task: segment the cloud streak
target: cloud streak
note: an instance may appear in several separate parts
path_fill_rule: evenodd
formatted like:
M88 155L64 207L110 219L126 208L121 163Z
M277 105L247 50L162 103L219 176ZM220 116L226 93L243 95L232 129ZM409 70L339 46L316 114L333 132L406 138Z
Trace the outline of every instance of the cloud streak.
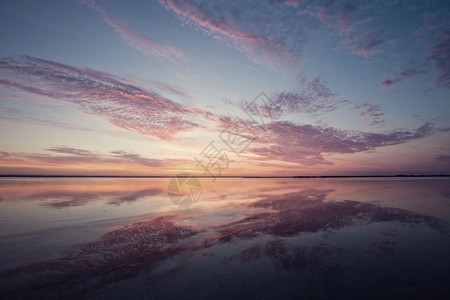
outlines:
M170 100L154 92L132 84L121 78L95 70L67 65L47 60L26 56L8 57L0 60L0 69L3 74L0 78L0 84L9 88L41 96L76 104L79 109L85 113L101 117L110 123L125 130L153 136L165 140L172 139L177 133L192 130L200 126L191 119L201 115L205 116L208 112L198 109L186 107Z
M31 166L33 163L45 163L51 165L72 165L89 164L93 165L102 164L110 164L114 165L131 164L154 168L162 167L167 165L166 160L145 158L137 154L119 150L112 151L108 153L101 153L88 150L69 147L60 146L44 149L52 154L26 154L10 153L4 152L6 155L0 157L2 163L6 164L10 161L19 162L28 162Z
M45 149L45 152L35 153L2 152L0 156L0 174L20 174L47 175L145 175L167 175L178 170L181 165L185 165L191 163L191 159L158 158L149 158L132 152L121 150L115 150L107 152L101 152L63 146L58 146Z
M106 23L110 26L126 41L128 45L146 55L155 57L162 60L168 60L174 62L180 62L187 61L187 59L182 52L174 47L161 44L142 35L120 20L112 17L107 11L97 4L95 0L78 0L78 2L84 4L98 12Z

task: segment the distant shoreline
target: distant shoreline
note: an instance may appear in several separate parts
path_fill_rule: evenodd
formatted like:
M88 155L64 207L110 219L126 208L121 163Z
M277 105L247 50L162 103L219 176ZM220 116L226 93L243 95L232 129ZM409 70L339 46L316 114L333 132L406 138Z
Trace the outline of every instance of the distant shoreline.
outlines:
M209 176L193 176L199 178L244 178L242 179L251 178L262 178L260 179L269 178L325 178L404 178L427 177L450 177L450 175L439 174L441 175L334 175L312 176L215 176L217 177ZM176 176L182 178L186 178L191 176L187 175L178 175L150 176L141 176L103 175L0 175L0 178L6 178L10 177L15 178L172 178Z

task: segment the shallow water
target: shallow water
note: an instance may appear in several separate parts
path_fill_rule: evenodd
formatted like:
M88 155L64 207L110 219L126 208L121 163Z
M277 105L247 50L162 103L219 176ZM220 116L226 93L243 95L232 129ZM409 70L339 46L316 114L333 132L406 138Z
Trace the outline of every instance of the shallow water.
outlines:
M450 297L450 178L248 179L202 179L202 197L197 203L187 208L174 205L167 195L168 179L70 178L2 178L0 182L0 297L6 299L24 298L161 299L256 299L387 298L430 299Z

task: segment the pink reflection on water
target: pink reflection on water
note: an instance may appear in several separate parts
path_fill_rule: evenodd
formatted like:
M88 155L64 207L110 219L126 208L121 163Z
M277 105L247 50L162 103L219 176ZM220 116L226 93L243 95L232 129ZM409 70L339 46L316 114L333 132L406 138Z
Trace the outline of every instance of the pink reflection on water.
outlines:
M421 195L431 187L441 187L430 195L443 195L447 192L445 182L433 181L425 182L349 181L318 180L314 181L296 180L218 180L215 185L206 186L205 198L194 207L186 209L170 206L165 210L156 210L154 215L141 221L116 226L98 237L72 245L58 258L28 264L0 274L0 291L13 298L34 295L72 296L81 291L88 294L101 289L107 289L123 280L136 278L145 275L162 285L168 273L176 277L193 270L200 264L212 264L222 266L210 274L220 273L222 267L228 266L240 271L243 265L267 262L278 272L298 272L304 284L323 287L336 282L339 274L357 262L394 254L398 246L398 230L432 231L435 236L448 237L448 223L442 219L401 208L401 206L417 208L414 203L417 199L404 203L414 193ZM153 182L144 180L130 186L130 181L109 179L89 185L83 180L66 183L47 182L47 186L31 182L24 191L22 185L10 185L7 201L45 201L47 209L58 207L87 207L101 203L106 206L115 203L109 199L131 199L137 204L145 197L160 196L167 181ZM364 230L368 228L367 238L358 237L364 245L357 254L345 243L340 245L335 237L349 231ZM448 203L448 198L442 197L433 203ZM376 236L368 234L379 225L386 229L374 231ZM390 190L396 201L391 201L386 190ZM176 264L183 256L187 265ZM310 278L321 278L320 282L309 282ZM380 201L373 201L378 194ZM156 271L160 267L167 272ZM92 200L83 201L83 196ZM9 190L0 185L3 191Z

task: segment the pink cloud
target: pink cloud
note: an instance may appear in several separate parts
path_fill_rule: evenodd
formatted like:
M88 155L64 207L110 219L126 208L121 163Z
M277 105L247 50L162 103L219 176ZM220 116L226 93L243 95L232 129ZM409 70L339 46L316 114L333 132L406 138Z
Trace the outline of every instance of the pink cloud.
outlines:
M199 126L193 119L199 116L205 116L210 113L199 109L185 107L154 92L132 84L121 78L105 73L85 68L81 68L32 57L22 56L20 57L10 57L0 60L0 68L4 73L4 77L0 78L0 84L13 89L33 94L76 104L80 110L90 115L100 116L112 124L125 130L153 136L162 139L172 139L178 132L189 131Z
M322 4L319 9L319 12L317 14L318 19L322 22L325 21L326 16L327 12L328 7L329 9L330 4Z
M285 3L287 6L298 7L299 5L299 1L297 0L286 0Z
M347 35L350 33L352 22L351 15L356 9L356 7L352 5L347 4L341 9L340 13L337 18L338 22L336 23L335 28L339 29L340 33L343 34Z
M160 0L161 5L173 13L185 24L208 35L212 36L216 39L225 43L237 49L244 54L251 60L257 63L263 63L276 70L280 69L279 60L298 61L298 56L284 47L283 43L275 40L273 34L264 33L264 29L260 30L253 30L242 25L239 17L224 9L220 11L224 16L213 16L218 12L218 8L207 7L215 5L198 5L182 0ZM212 12L208 8L214 10Z
M126 41L128 45L146 55L155 57L161 59L172 61L185 61L187 60L181 51L175 48L175 47L163 45L155 41L148 38L132 29L130 26L119 20L110 16L104 9L97 4L95 0L77 0L81 3L85 4L98 12L102 17L106 23L110 26Z

